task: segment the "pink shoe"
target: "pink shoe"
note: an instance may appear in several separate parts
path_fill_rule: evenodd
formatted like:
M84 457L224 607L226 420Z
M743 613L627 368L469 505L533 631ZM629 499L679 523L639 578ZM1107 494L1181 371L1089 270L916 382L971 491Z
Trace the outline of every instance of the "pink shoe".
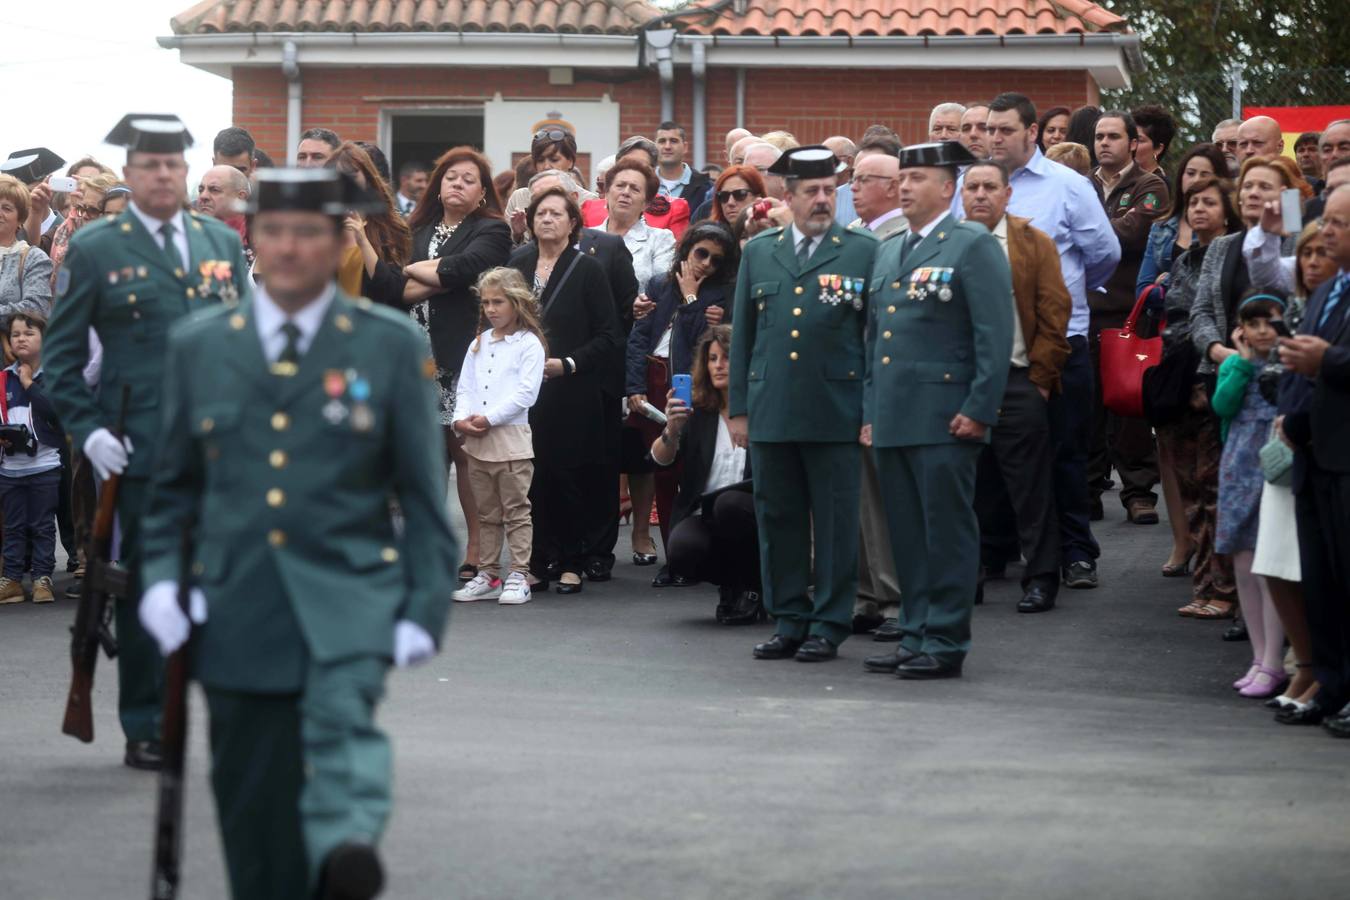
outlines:
M1254 660L1246 674L1241 678L1234 682L1232 686L1235 690L1241 691L1249 686L1260 672L1262 668L1259 662Z
M1250 698L1269 698L1279 693L1290 682L1287 674L1281 669L1269 669L1261 666L1249 684L1238 692L1243 696Z

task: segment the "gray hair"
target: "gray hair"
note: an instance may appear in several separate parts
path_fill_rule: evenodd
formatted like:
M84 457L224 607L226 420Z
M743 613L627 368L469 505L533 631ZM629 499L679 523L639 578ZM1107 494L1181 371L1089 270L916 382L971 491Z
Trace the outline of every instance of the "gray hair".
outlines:
M555 169L546 169L537 173L530 178L527 186L532 188L537 182L545 178L552 177L557 178L565 191L572 195L579 195L582 189L570 173Z
M960 103L952 102L943 102L934 107L930 114L929 123L928 127L931 130L935 121L938 116L953 113L959 117L964 115L966 111L966 107Z
M1215 140L1219 131L1231 127L1240 127L1242 124L1242 120L1230 118L1221 121L1215 125L1211 135L1211 140Z

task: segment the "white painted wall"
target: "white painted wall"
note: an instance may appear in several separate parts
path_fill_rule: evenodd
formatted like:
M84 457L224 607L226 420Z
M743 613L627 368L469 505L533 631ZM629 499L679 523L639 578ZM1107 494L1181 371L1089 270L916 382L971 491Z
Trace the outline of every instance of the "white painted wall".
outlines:
M535 123L555 116L575 125L579 153L590 153L593 163L614 152L620 142L620 106L606 94L600 100L568 99L540 100L506 100L498 93L484 105L484 149L497 173L511 168L512 153L529 153Z

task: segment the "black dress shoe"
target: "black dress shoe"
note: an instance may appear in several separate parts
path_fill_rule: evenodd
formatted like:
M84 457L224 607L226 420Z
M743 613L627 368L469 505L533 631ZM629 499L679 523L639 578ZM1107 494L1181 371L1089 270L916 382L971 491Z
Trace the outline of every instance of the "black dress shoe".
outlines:
M649 554L636 552L632 554L633 565L641 567L650 566L656 564L658 560L657 554L653 553Z
M901 640L901 631L896 618L886 618L873 634L873 641L880 642L897 642Z
M671 575L668 566L662 566L652 581L652 587L656 588L675 587L682 587L689 586L692 582L683 576Z
M794 656L803 643L802 641L776 634L768 641L755 645L753 652L754 658L758 659L769 660L785 659Z
M609 566L605 563L597 560L586 564L585 569L585 575L587 580L594 582L602 582L609 581L612 576Z
M1248 640L1248 630L1244 620L1238 617L1221 635L1221 639L1226 642L1242 642Z
M1017 609L1018 613L1036 613L1045 612L1053 609L1055 605L1055 594L1043 585L1033 583L1027 587L1024 597L1018 602Z
M893 652L865 657L863 663L864 671L887 674L895 674L898 667L909 661L914 659L919 655L902 647L898 647Z
M371 900L379 894L384 884L383 869L375 849L367 844L346 841L330 852L324 862L321 875L321 897L325 900Z
M885 620L881 615L872 615L854 614L852 621L852 633L856 635L869 633L883 624Z
M1327 710L1314 698L1308 705L1302 708L1287 709L1276 714L1275 721L1281 724L1290 725L1316 725L1322 722L1327 715Z
M896 674L900 679L915 680L929 680L960 677L962 668L962 663L944 663L928 654L919 654L913 658L899 665L896 670Z
M725 625L750 625L766 620L767 616L763 609L761 593L748 590L739 591L732 588L721 588L718 593L720 598L716 618L719 623Z
M555 585L554 589L557 594L566 595L579 594L583 589L583 584L580 580L576 583L569 583L560 581Z
M142 770L157 771L162 767L163 760L161 746L158 741L127 741L123 763L129 767Z
M830 660L836 658L838 654L837 645L820 635L810 635L804 643L796 650L795 659L800 662L817 662Z

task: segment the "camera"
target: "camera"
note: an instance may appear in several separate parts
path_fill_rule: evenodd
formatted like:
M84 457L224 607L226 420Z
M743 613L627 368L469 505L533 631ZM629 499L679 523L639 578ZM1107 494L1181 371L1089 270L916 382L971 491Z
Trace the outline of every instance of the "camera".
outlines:
M751 215L752 219L759 220L766 218L770 209L773 207L769 200L762 200L755 203L752 207Z

